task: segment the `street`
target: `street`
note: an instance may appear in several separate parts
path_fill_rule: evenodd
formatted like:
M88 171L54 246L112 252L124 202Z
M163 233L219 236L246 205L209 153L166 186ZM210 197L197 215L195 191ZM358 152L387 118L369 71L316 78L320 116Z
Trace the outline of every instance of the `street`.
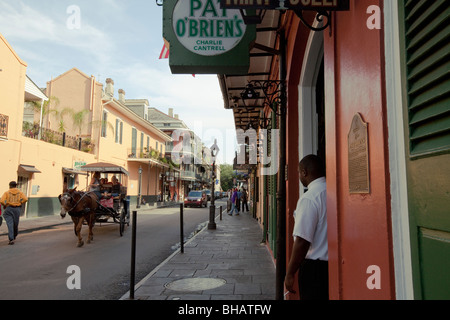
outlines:
M108 300L119 299L129 288L132 227L126 227L123 237L119 236L119 224L104 224L96 223L94 230L94 241L79 248L75 247L77 240L73 230L73 224L68 224L21 234L20 233L14 245L7 245L7 236L0 236L0 299L51 300L71 300L75 299L92 300ZM179 215L180 207L140 210L137 219L136 271L136 282L138 282L176 250L179 246L180 236ZM201 225L209 220L209 207L207 208L184 208L184 234L186 238ZM80 273L80 289L68 289L67 282L72 275L69 266L78 266ZM87 226L83 226L83 237L87 236ZM221 200L215 205L223 205Z

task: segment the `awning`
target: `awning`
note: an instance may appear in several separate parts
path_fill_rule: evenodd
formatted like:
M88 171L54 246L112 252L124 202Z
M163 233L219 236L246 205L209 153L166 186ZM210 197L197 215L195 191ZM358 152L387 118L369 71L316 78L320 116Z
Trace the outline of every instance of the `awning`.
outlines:
M35 166L27 165L21 165L23 164L19 165L18 172L20 174L40 173L42 172L35 168Z
M225 109L229 109L233 111L235 125L236 129L241 129L245 131L251 127L257 129L258 123L264 119L264 110L266 106L264 95L243 101L241 95L251 81L258 81L262 83L269 80L273 64L278 54L276 49L278 41L278 31L280 27L281 19L281 14L279 10L268 10L265 14L263 20L257 27L257 37L255 43L250 50L250 67L247 75L236 75L230 74L222 75L218 75L220 88L223 96Z
M88 173L82 172L71 168L67 168L63 167L62 170L63 173L72 174L88 175Z

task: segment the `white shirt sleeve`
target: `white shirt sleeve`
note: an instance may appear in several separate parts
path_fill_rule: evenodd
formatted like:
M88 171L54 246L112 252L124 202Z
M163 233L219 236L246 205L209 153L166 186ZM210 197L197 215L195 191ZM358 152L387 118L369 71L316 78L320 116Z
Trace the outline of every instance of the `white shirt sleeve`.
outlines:
M302 198L298 203L296 209L294 213L295 222L293 232L293 236L300 237L309 242L312 243L317 225L318 224L319 216L317 209L313 202L307 198Z

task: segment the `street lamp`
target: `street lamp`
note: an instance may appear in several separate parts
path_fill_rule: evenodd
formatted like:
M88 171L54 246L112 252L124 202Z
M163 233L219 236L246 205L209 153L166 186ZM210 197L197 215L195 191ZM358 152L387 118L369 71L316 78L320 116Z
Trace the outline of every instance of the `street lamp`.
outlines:
M210 215L210 219L208 225L208 230L212 230L216 229L215 216L215 180L216 176L215 171L215 164L217 155L220 149L217 145L217 139L215 139L214 142L213 146L211 147L212 167L212 177L211 196Z

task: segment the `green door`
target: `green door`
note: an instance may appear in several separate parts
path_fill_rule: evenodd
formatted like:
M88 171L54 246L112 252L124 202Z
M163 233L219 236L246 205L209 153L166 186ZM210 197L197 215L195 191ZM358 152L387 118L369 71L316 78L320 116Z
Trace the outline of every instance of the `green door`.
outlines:
M400 31L404 88L403 97L407 157L406 161L412 256L414 295L416 299L450 299L450 129L450 42L449 7L448 0L426 1L399 0L400 24Z

